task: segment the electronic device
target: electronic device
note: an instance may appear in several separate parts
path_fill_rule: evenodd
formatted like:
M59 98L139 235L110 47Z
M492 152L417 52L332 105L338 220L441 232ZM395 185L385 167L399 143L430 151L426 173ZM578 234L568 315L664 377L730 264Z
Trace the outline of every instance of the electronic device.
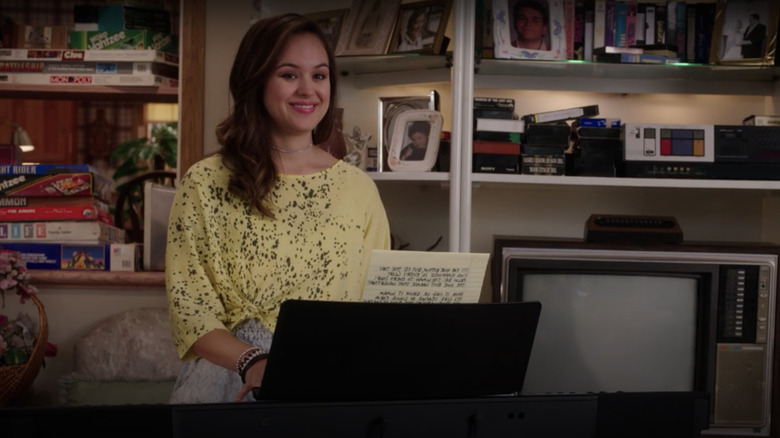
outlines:
M692 162L712 162L714 158L713 125L681 125L625 123L624 128L624 160L629 161L653 161L665 163Z
M626 123L623 127L625 174L630 177L684 177L707 178L707 164L714 162L714 154L713 125L665 124L650 124Z
M585 231L585 240L592 242L646 242L669 243L678 243L683 241L683 233L676 219L670 216L618 215L595 214L590 216L586 222Z
M287 300L282 303L261 387L252 390L256 399L270 401L360 401L437 399L517 395L521 390L533 343L541 306L533 302L462 304L347 302L307 300ZM464 354L464 346L468 346L468 354Z
M714 125L714 163L709 173L712 178L725 179L739 179L776 180L780 179L780 126Z
M145 205L143 222L144 226L143 247L143 265L145 271L165 271L165 252L167 244L167 229L171 207L176 188L148 181L144 185L144 195Z
M774 347L775 339L779 247L774 245L731 243L717 244L598 243L558 239L539 240L496 236L494 242L491 270L494 302L539 301L543 306L522 394L558 394L624 391L705 391L711 395L709 432L731 435L768 436L770 432L772 398L777 396L778 385L772 379L772 370L780 364Z

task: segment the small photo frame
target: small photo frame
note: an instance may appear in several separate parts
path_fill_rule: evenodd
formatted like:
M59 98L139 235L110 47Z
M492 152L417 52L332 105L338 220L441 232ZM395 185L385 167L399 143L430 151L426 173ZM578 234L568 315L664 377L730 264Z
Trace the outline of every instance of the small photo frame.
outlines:
M775 0L717 0L716 11L710 54L710 64L720 64L766 66L775 64L775 53L777 45L778 23L780 16L780 4Z
M402 0L353 0L348 13L337 44L335 52L336 56L353 55L381 55L386 53L397 14Z
M520 59L563 60L567 59L566 42L566 37L563 0L493 0L493 14L494 57L502 59Z
M441 52L445 32L452 6L452 0L434 0L432 1L423 1L414 3L402 4L398 14L389 47L388 53L412 53L437 54Z
M437 111L426 109L416 109L403 112L395 119L392 127L393 137L390 147L388 159L388 165L392 171L413 171L426 172L431 170L436 162L443 121L441 113Z
M317 13L305 14L304 17L313 21L320 27L327 38L329 43L335 52L349 9L336 9Z
M387 170L386 162L386 158L389 151L392 138L392 131L395 120L399 115L406 111L416 109L422 109L439 110L439 93L435 90L431 90L428 96L417 96L379 97L378 116L378 144L381 149L383 159L378 161L378 171Z

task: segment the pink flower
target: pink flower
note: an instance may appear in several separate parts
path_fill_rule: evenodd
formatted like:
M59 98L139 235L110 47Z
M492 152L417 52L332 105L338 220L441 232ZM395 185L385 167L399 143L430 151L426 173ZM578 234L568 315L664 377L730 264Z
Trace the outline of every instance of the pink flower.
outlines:
M57 354L58 350L56 344L51 343L47 341L45 349L45 354L44 352L45 357L55 357Z
M5 315L0 314L0 365L15 365L27 362L36 342L39 328L38 323L26 314L20 314L16 319L11 320ZM25 262L19 252L14 251L0 250L0 297L4 308L6 291L12 291L20 296L20 303L24 303L37 293L37 289L29 283L29 275ZM57 355L57 346L47 341L44 353L48 358Z

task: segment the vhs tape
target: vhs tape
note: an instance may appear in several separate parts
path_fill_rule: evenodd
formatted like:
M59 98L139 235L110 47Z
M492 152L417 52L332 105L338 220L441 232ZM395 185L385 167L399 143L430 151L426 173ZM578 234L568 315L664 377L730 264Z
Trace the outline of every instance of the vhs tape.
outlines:
M523 116L522 119L527 125L533 123L549 123L570 120L585 117L595 116L599 114L599 108L597 104L573 108L530 114Z

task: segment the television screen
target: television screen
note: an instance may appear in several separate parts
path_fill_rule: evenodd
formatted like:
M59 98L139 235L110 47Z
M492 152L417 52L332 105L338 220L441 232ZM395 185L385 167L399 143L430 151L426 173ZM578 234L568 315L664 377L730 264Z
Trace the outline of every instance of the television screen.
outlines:
M538 301L542 303L542 311L523 392L527 394L611 391L689 391L694 389L698 279L690 276L670 276L527 273L523 276L522 289L523 301Z

